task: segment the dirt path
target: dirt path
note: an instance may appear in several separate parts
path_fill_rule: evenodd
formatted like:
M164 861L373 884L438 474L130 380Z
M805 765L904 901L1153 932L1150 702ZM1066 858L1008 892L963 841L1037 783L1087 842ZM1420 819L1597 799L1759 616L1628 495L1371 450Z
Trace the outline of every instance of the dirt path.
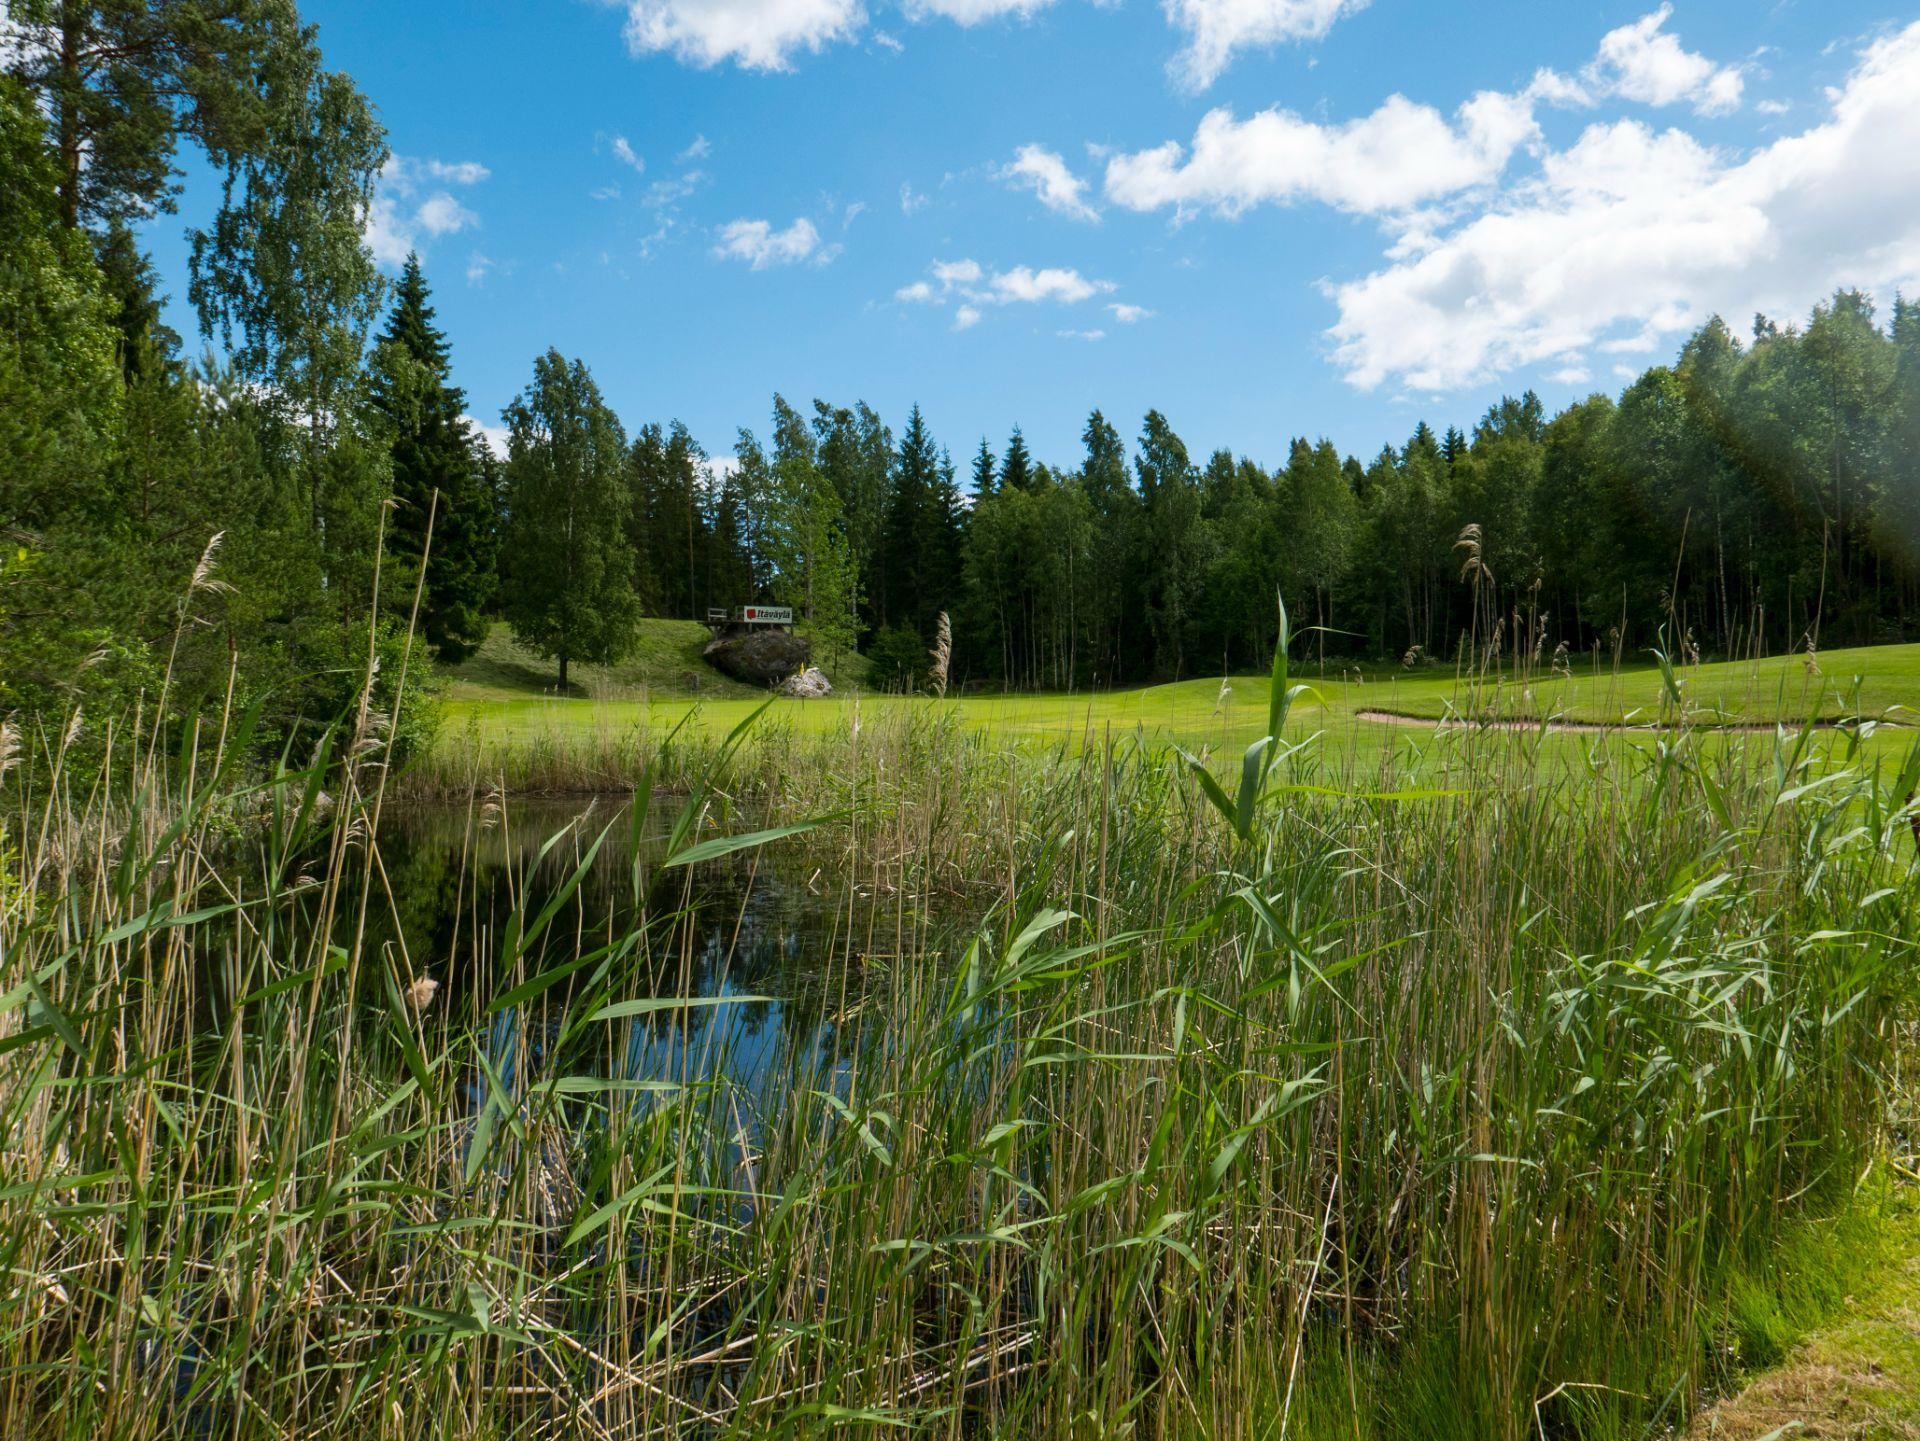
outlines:
M1524 720L1474 720L1457 717L1434 718L1414 716L1376 709L1361 709L1354 713L1356 719L1377 724L1428 729L1448 728L1514 732L1531 732L1540 729L1540 722ZM1652 733L1664 728L1653 724L1614 724L1594 722L1556 720L1545 723L1549 733L1587 734ZM1764 722L1695 722L1690 729L1745 733L1772 733L1777 726ZM1816 729L1837 729L1848 723L1834 720L1819 720L1814 723Z

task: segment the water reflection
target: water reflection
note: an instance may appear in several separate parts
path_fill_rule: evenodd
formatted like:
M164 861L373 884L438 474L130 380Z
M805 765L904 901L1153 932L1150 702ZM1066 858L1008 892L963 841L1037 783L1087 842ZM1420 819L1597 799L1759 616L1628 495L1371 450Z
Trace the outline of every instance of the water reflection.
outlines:
M567 1068L626 1081L683 1081L719 1074L756 1092L797 1062L809 1071L837 1051L838 1032L864 969L891 956L916 923L891 896L877 899L819 869L818 859L791 842L779 842L690 868L661 869L674 807L636 818L630 802L513 800L503 812L479 806L417 806L390 812L383 820L379 852L393 902L369 922L369 942L403 944L414 968L441 983L439 1004L482 1020L490 1060L507 1092L517 1091L521 1077L546 1068L564 1005L594 973L580 958L630 942L612 1001L683 1000L593 1033L598 1052L563 1058ZM579 881L511 972L503 966L516 913L527 927L553 903L584 865ZM531 978L571 965L580 967L528 1001L486 1016L495 1000ZM736 814L720 822L726 833L753 830L758 818Z

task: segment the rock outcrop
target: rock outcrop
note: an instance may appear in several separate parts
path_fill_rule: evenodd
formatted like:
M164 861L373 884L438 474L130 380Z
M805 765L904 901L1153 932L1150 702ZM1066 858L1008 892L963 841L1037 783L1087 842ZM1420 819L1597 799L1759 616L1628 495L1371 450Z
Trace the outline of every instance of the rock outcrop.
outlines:
M719 635L704 648L703 657L710 664L728 676L748 684L769 687L777 685L805 669L811 658L811 646L808 640L790 632L770 629L734 629Z

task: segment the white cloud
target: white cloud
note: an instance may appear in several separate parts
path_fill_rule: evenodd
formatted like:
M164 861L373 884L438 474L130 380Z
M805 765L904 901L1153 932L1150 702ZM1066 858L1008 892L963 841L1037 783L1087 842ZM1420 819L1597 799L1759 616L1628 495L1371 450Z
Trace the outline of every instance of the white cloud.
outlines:
M677 163L684 164L704 158L711 152L711 142L702 134L696 134L695 139L676 156Z
M1515 152L1538 136L1532 91L1516 96L1484 91L1462 105L1451 122L1431 107L1394 94L1369 116L1339 124L1320 124L1279 108L1262 111L1241 122L1225 107L1208 112L1197 127L1190 153L1175 141L1109 159L1104 183L1109 199L1140 212L1174 205L1183 214L1205 206L1232 217L1257 204L1315 200L1346 210L1369 215L1403 210L1497 180Z
M1544 156L1540 173L1368 276L1330 288L1340 314L1330 333L1338 365L1361 388L1394 381L1422 390L1456 389L1531 363L1580 366L1589 350L1635 354L1676 340L1711 314L1798 313L1837 285L1888 291L1920 283L1920 100L1920 22L1869 46L1819 124L1741 156L1712 149L1677 129L1659 133L1633 120L1591 126L1570 149Z
M910 20L921 21L935 17L943 17L966 27L1011 15L1025 18L1051 4L1054 0L903 0L902 9Z
M446 162L436 159L421 159L395 154L383 166L366 219L363 238L378 264L400 266L410 252L423 249L426 241L479 226L479 218L445 188L422 194L430 182L469 188L490 178L490 170L477 162Z
M478 285L483 283L486 277L495 267L495 262L483 253L476 250L470 255L465 274L467 282L471 285Z
M933 275L943 288L977 284L982 278L984 271L978 263L970 259L950 262L935 262L930 268Z
M704 68L730 61L745 69L790 70L794 56L802 51L817 53L829 44L854 38L867 19L860 0L625 0L627 18L624 33L629 49L636 55L666 52L685 63Z
M1788 114L1792 108L1790 103L1782 101L1769 99L1758 102L1756 108L1761 114L1771 117L1779 117Z
M645 171L645 160L635 150L625 135L615 135L610 138L609 147L616 160L631 168L638 174Z
M620 185L610 184L595 188L590 193L590 198L597 202L608 202L620 199L622 193Z
M910 216L923 209L930 203L930 198L923 194L915 193L910 184L902 183L900 190L900 207L903 215Z
M461 417L484 441L493 455L503 459L507 456L509 433L505 426L486 423L472 413Z
M456 233L478 224L477 216L465 208L450 194L443 192L428 197L415 212L414 221L420 230L433 237Z
M1020 147L1014 160L997 172L999 178L1017 186L1032 190L1047 209L1077 220L1098 221L1098 213L1085 197L1087 182L1072 173L1061 156L1037 144L1027 144Z
M1094 342L1106 339L1106 331L1099 329L1064 329L1056 332L1056 338Z
M1672 15L1672 4L1664 3L1655 11L1602 37L1597 58L1586 72L1588 80L1604 93L1660 107L1687 101L1702 115L1725 114L1739 107L1745 82L1739 66L1717 66L1702 55L1686 50L1675 36L1663 29Z
M487 167L477 162L467 161L450 163L434 159L426 162L424 171L434 179L461 186L469 186L489 179L491 172Z
M1154 312L1142 306L1117 302L1109 304L1107 308L1119 323L1130 325L1153 316Z
M1337 20L1363 9L1369 0L1162 0L1168 22L1186 35L1185 47L1168 66L1176 81L1192 90L1206 89L1225 70L1237 50L1269 47L1288 41L1323 38Z
M972 259L934 262L929 268L930 279L917 280L895 290L894 300L906 304L944 305L955 301L954 330L966 330L984 317L984 307L1050 303L1073 306L1117 288L1112 281L1087 279L1077 269L1062 267L1033 268L1022 265L992 273ZM1124 307L1144 315L1137 307Z
M1051 301L1069 304L1077 303L1114 288L1112 282L1088 280L1075 269L1052 267L1036 271L1024 266L1017 266L1010 270L994 274L989 280L985 297L997 303L1037 303Z
M838 247L822 248L818 231L810 220L801 217L783 230L774 230L768 221L761 219L739 219L722 226L714 253L717 257L746 260L754 271L809 260L817 264L827 264L838 252Z

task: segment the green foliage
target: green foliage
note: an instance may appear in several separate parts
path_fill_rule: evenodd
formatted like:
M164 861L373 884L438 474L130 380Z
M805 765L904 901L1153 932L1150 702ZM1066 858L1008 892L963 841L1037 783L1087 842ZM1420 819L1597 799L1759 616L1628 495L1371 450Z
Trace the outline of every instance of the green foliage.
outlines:
M905 627L891 626L880 630L868 649L868 683L873 689L893 693L914 693L925 687L931 668L930 655L926 645L917 632Z
M470 654L488 632L488 610L495 588L499 517L483 477L479 452L485 445L465 419L465 393L450 383L449 344L435 324L427 286L416 255L410 255L402 272L390 321L375 350L370 389L371 404L381 418L392 456L393 551L417 567L423 553L428 558L420 620L424 637L442 659L456 662Z
M560 686L567 687L571 659L607 664L629 651L640 612L625 536L631 502L624 432L584 365L550 350L535 362L533 382L508 406L509 454L506 471L508 523L503 548L503 609L519 640L541 654L558 659Z
M174 162L180 139L195 140L217 164L260 143L267 123L253 77L275 38L298 26L292 5L269 0L12 0L7 16L19 58L12 70L29 86L45 122L47 152L56 162L60 222L66 227L133 221L173 207L178 178Z

